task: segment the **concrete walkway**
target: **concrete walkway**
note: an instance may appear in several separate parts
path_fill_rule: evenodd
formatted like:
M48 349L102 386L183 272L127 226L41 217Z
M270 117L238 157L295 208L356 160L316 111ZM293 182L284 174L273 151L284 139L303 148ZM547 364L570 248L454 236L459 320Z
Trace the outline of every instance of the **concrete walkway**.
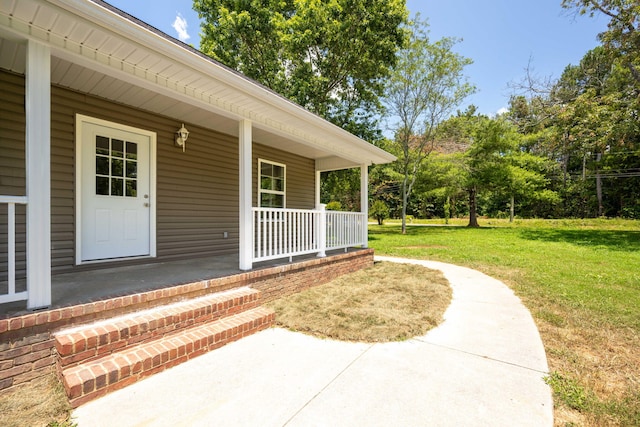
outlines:
M366 344L323 340L277 328L266 330L158 374L78 408L73 415L79 426L387 426L553 426L552 392L542 379L548 369L541 339L529 312L511 290L502 283L475 270L437 262L375 257L380 260L413 263L442 271L453 287L453 300L445 315L445 322L425 335L400 343Z

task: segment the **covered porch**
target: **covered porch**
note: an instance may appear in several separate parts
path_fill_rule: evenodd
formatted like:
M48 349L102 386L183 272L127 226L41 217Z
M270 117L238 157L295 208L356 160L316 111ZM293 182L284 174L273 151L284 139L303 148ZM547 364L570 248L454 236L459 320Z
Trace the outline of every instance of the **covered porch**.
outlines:
M182 265L183 283L192 267L188 263L207 258L219 272L257 271L264 262L290 262L300 256L323 257L330 251L367 247L368 165L392 161L395 157L313 114L182 43L99 0L89 2L72 0L7 1L0 9L0 82L11 96L1 113L2 149L10 153L0 173L0 197L0 307L25 304L28 309L44 309L61 303L58 283L74 274L84 275L83 285L76 284L77 292L100 290L98 298L114 294L118 286L114 281L98 282L114 269L138 275L168 264ZM131 160L113 148L104 155L96 146L87 150L83 132L89 124L148 136L144 143L149 155L145 161L147 190L129 195L145 219L145 247L134 255L84 256L87 218L86 195L104 196L84 183L96 182L97 168L83 168L109 156L117 161ZM361 169L361 212L327 212L320 203L320 173L347 168ZM291 191L261 187L260 163L266 158L275 166L289 167ZM262 190L287 200L280 208L261 204ZM111 177L97 177L130 183L143 173L114 178L112 162ZM178 146L176 128L191 129ZM94 149L95 159L80 156ZM143 166L141 157L130 163ZM75 287L71 278L66 289Z

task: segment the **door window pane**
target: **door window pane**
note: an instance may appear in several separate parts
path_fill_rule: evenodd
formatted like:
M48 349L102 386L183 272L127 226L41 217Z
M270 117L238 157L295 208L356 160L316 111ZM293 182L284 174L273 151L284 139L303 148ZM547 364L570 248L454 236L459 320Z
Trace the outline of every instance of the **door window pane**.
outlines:
M111 161L111 175L113 176L122 177L123 175L123 160L121 159L113 158Z
M111 154L112 156L121 158L124 157L124 141L116 139L112 139L112 147Z
M96 174L100 175L104 175L108 176L109 174L109 159L108 157L100 156L96 156Z
M128 197L137 197L137 181L135 180L126 180L125 187L125 195Z
M130 142L126 142L126 158L128 159L137 160L137 144L135 143Z
M124 180L120 178L112 178L111 181L111 195L114 196L123 196L124 194L123 188L124 182Z
M107 177L96 177L96 194L99 195L109 195L109 178Z
M110 155L109 154L110 149L109 144L109 138L102 136L96 136L96 154Z
M126 164L126 177L129 178L136 178L137 176L137 162L133 161L127 161Z

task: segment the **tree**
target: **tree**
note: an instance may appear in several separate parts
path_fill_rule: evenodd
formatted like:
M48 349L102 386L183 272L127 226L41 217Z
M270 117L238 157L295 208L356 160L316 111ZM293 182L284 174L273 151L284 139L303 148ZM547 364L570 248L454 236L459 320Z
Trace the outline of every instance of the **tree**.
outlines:
M559 196L553 191L547 189L546 187L549 181L545 176L545 172L552 168L549 160L535 155L531 153L517 149L517 147L512 147L512 151L505 156L506 164L506 178L504 187L502 190L509 196L510 222L514 222L516 198L524 200L531 200L539 204L553 205L559 202Z
M434 43L429 42L426 31L426 24L417 17L412 26L412 34L408 46L399 52L397 62L388 81L385 99L388 117L395 120L394 129L399 168L402 175L401 191L402 195L402 233L406 234L406 218L408 202L419 170L424 160L432 152L436 127L470 94L475 90L474 86L467 82L463 69L473 61L453 52L452 49L457 40L450 38L444 38Z
M608 186L603 183L603 175L613 179L632 178L638 160L626 154L635 152L640 131L638 124L639 109L638 94L630 71L608 55L605 47L598 47L586 53L577 66L567 66L551 93L558 101L556 116L552 122L556 135L554 139L562 151L563 167L563 191L565 200L579 200L581 203L566 206L568 214L584 216L594 215L601 216L607 213L606 204L613 204L606 198L620 201L628 199L628 195L620 195L619 186Z
M624 65L618 52L604 46L599 46L584 55L579 64L567 66L557 82L543 81L528 77L520 87L526 89L529 97L520 95L512 97L508 117L524 135L523 149L528 152L548 157L559 165L557 172L550 172L546 175L550 180L547 187L561 196L562 205L557 214L567 216L631 215L635 215L639 191L637 167L640 162L638 141L640 141L640 88L635 80L629 67Z
M609 54L629 69L637 85L640 86L640 5L637 0L562 0L562 7L575 10L580 14L588 14L592 16L598 12L610 18L607 31L603 32L599 36Z
M514 127L504 119L491 119L485 116L474 117L471 133L472 142L466 154L467 176L467 186L469 198L469 227L480 227L477 218L477 197L479 191L497 189L506 187L511 188L509 180L511 172L507 156L516 146L517 134Z
M372 125L379 111L384 82L396 60L396 51L405 45L407 35L403 25L409 17L403 0L193 0L194 9L202 20L201 51L256 80L313 112L358 135L369 139L380 137Z
M370 216L377 220L378 225L383 225L384 220L389 217L389 209L385 203L380 200L376 200L372 205L369 211Z

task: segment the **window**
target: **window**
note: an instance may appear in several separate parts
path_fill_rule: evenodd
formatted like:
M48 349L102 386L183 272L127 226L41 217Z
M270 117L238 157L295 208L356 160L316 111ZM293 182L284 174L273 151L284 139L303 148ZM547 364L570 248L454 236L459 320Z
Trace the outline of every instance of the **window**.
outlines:
M284 208L286 204L285 196L286 188L286 165L275 163L259 159L258 165L259 173L259 190L258 195L260 207Z
M103 136L96 136L96 151L95 155L96 167L96 195L100 195L124 197L137 197L137 143L110 138Z

